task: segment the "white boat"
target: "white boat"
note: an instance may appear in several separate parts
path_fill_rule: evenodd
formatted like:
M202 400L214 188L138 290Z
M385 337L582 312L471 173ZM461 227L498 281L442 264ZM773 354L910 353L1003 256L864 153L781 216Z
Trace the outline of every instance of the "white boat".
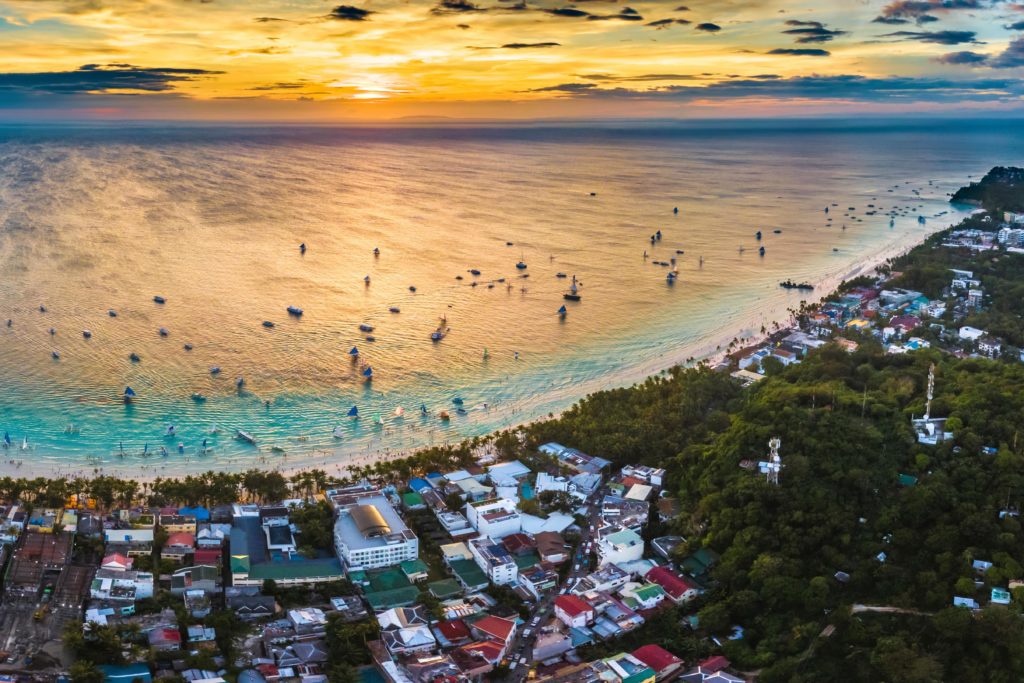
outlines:
M338 439L342 439L344 435L344 432L341 426L336 426L332 433L333 437Z
M236 438L239 440L244 441L252 445L256 445L256 441L254 436L242 430L236 430Z

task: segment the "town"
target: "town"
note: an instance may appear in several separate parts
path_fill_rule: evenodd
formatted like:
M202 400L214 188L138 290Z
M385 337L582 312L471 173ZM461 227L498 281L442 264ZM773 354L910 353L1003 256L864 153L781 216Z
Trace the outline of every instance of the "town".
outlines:
M220 682L334 681L356 672L359 680L399 683L494 680L646 682L668 680L729 682L745 680L728 672L729 661L720 655L689 663L655 643L590 661L584 655L589 645L614 642L663 609L684 609L704 591L717 556L703 549L685 557L673 552L684 540L676 535L644 539L645 533L675 514L676 500L662 488L665 470L631 465L612 472L610 462L552 442L519 460L501 462L485 448L476 453L476 463L459 470L427 474L405 482L363 481L269 502L238 501L214 506L107 506L92 497L73 496L61 507L39 507L21 497L0 508L4 573L0 644L4 658L0 680L59 680L68 659L61 646L105 653L106 663L70 666L70 680ZM354 662L373 661L357 670L338 665L336 638L356 638Z

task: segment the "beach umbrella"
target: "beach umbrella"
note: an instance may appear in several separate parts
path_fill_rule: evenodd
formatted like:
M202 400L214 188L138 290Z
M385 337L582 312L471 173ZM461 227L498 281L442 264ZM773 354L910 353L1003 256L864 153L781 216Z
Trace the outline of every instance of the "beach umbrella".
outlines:
M351 417L358 417L358 408L354 404L348 412L348 416Z

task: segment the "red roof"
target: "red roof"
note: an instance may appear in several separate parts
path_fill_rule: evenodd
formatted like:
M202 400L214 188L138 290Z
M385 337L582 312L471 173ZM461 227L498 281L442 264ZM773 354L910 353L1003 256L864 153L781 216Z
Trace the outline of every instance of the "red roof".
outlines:
M223 551L219 548L213 549L196 549L194 556L194 564L209 564L214 565L219 564L221 557Z
M589 612L593 612L593 607L575 595L569 594L564 595L560 595L556 598L554 603L555 607L560 609L571 617L574 617Z
M479 654L490 663L496 663L501 660L504 653L504 647L501 643L491 640L471 643L460 648L468 653Z
M624 486L629 487L638 484L645 484L647 483L643 480L632 476L628 476L623 478L621 482Z
M111 553L102 559L101 565L105 565L115 563L129 568L132 566L133 560L120 553Z
M663 588L673 599L678 600L682 598L685 594L688 591L697 589L697 585L690 580L673 572L667 568L659 566L651 569L645 576L647 580L657 584Z
M515 622L510 620L490 615L489 614L471 625L478 630L506 643L514 629Z
M724 656L720 655L718 656L714 656L700 662L699 666L702 671L706 673L715 673L724 669L730 665L730 661Z
M535 541L524 533L514 533L502 539L502 543L509 552L516 554L528 551L536 546Z
M193 534L185 532L177 532L169 536L164 546L181 546L194 547L195 542Z
M684 661L674 655L658 645L654 644L650 644L640 647L631 654L656 672L660 672L674 665L681 665Z
M470 631L466 625L462 620L450 620L440 622L437 627L444 637L450 641L455 642L460 640L467 639L471 637Z

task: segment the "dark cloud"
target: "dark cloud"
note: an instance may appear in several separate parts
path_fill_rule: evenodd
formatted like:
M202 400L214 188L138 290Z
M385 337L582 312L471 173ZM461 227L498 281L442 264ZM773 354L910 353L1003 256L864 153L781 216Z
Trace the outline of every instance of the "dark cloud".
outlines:
M617 14L607 15L596 15L592 14L587 17L588 20L593 21L615 20L634 21L643 21L643 17L634 9L627 7Z
M277 83L251 87L249 90L254 91L264 91L285 90L302 88L309 84L302 82L280 82Z
M802 56L813 56L826 57L832 55L829 51L822 49L816 49L804 48L792 49L778 48L770 51L766 54L775 55Z
M560 46L560 43L554 42L547 42L527 43L515 42L513 43L508 43L501 46L501 49L524 49L547 48Z
M687 102L702 100L722 101L755 98L785 101L816 100L830 100L872 102L934 102L995 101L1019 97L1024 91L1024 84L1018 79L986 79L963 81L938 78L922 78L900 77L874 78L852 75L808 76L768 79L742 79L721 81L706 86L694 85L672 85L647 89L634 89L622 87L600 88L588 83L566 83L538 89L533 92L552 92L574 97L622 99L654 99Z
M903 40L924 42L945 45L955 45L967 43L977 43L975 31L944 30L931 32L923 31L919 32L913 31L899 31L883 35L882 37L895 37Z
M949 65L978 65L988 60L988 55L971 51L960 51L958 52L948 53L935 58L936 62Z
M989 61L989 65L995 68L1009 68L1024 67L1024 37L1013 40L1003 52L995 56Z
M986 7L982 0L894 0L882 9L881 16L886 17L907 18L911 19L936 12L946 12L962 10L974 10Z
M264 16L265 17L258 17L253 20L259 23L284 22L289 21L281 18Z
M1005 30L1020 31L1024 31L1024 21L1020 21L1004 26Z
M714 23L707 22L703 23L697 24L694 28L701 31L714 33L721 30L721 26Z
M125 64L86 64L72 71L12 73L0 73L0 92L12 92L62 94L108 93L114 91L145 92L165 92L174 90L178 83L193 81L200 77L219 74L224 72L189 68L146 68Z
M874 23L878 23L890 25L903 25L911 23L911 20L893 17L877 16L871 21Z
M376 13L373 11L349 5L338 5L326 16L330 19L348 21L362 21L367 20L370 15Z
M683 5L682 5L675 8L674 11L678 12L689 11L690 11L690 7Z
M796 36L796 42L804 44L813 43L822 43L831 41L837 36L844 35L847 31L829 29L823 23L815 21L788 20L784 23L792 28L783 31L784 34Z
M457 24L456 27L463 30L467 30L471 28L472 27L468 24Z
M939 21L939 17L932 15L925 14L917 17L916 22L918 25L922 25Z
M472 13L486 11L468 0L442 0L430 11L434 14L447 14Z
M684 25L691 24L691 21L684 19L674 19L671 18L667 19L663 19L650 22L646 24L647 26L654 27L658 29L663 29L673 25Z
M577 74L577 77L587 80L591 80L605 82L635 82L658 81L667 81L696 80L697 76L691 75L665 73L667 74L645 74L634 76L619 76L607 74Z
M544 9L544 12L557 16L575 18L592 16L589 12L569 7L564 8Z

